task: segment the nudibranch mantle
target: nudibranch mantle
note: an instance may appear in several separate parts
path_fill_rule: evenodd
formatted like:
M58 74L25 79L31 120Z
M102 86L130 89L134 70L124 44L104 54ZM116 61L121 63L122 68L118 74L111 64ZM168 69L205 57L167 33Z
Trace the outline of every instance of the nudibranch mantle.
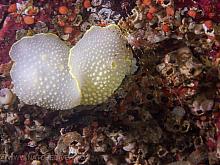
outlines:
M71 47L68 65L70 69L71 74L78 80L82 95L81 103L86 105L95 104L101 103L107 100L120 85L125 76L131 71L132 60L133 58L132 50L127 46L127 42L126 38L122 35L121 31L118 26L114 25L110 25L106 27L95 26L91 27L84 35L80 41L72 48Z
M18 97L22 101L27 104L35 104L42 107L54 109L69 109L76 106L80 104L81 94L76 80L69 75L69 70L67 65L68 61L68 57L69 47L55 35L51 34L37 34L31 37L25 37L15 43L12 47L10 51L10 56L14 63L11 72L10 72L13 83L14 84L13 91Z

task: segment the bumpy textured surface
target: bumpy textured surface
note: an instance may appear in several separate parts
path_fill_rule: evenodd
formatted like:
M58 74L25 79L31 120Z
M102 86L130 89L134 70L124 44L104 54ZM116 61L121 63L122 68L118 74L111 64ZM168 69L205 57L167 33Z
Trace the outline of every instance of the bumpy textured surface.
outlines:
M126 46L127 42L125 38L121 34L120 29L115 25L109 25L111 26L103 27L94 26L89 30L87 31L83 37L70 51L69 65L72 76L77 78L81 90L82 96L81 104L96 104L105 101L108 97L112 95L115 90L119 87L126 74L130 72L131 68L132 58L132 51Z
M71 77L67 66L68 60L68 54L69 48L56 36L52 34L38 34L31 37L26 37L20 40L13 45L10 52L10 55L13 61L15 62L11 71L11 75L13 82L14 86L13 90L19 98L21 100L27 104L35 104L46 108L59 109L68 109L79 105L81 96L80 91L78 87L77 81Z

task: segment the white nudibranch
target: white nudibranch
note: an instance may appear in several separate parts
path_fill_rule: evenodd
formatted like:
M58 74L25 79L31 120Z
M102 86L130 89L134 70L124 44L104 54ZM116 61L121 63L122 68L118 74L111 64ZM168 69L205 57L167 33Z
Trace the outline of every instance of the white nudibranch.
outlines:
M126 45L127 41L122 34L118 26L114 25L111 25L106 27L93 26L85 33L83 37L70 51L70 53L68 65L70 69L71 74L78 80L82 95L81 104L87 104L85 105L93 104L97 104L106 101L108 97L112 95L115 90L119 87L126 74L130 73L131 69L132 59L132 51Z
M70 109L81 104L88 105L101 103L107 100L120 85L126 74L130 73L132 66L132 51L126 46L127 42L121 33L120 29L115 25L109 25L111 26L103 27L93 26L86 32L81 40L71 49L55 35L51 34L37 34L31 37L25 37L15 43L10 50L10 56L14 63L10 74L14 85L13 91L18 97L22 101L27 104L35 104L42 107L60 110L63 109Z
M31 37L25 37L20 40L13 45L10 51L10 55L11 59L15 62L10 73L14 86L13 91L18 97L22 101L27 104L35 104L42 107L54 109L69 109L76 106L80 104L80 98L81 96L79 88L77 86L77 81L69 75L69 70L67 65L68 61L68 57L69 47L55 35L51 34L38 34Z

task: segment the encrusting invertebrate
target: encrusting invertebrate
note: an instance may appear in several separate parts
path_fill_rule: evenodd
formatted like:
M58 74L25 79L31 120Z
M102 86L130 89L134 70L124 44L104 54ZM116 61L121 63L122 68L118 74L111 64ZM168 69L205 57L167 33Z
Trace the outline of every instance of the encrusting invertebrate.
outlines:
M131 72L132 66L132 51L126 46L127 42L125 38L123 37L119 28L115 25L110 25L106 27L93 26L88 30L80 41L71 49L62 41L56 36L52 34L38 34L31 37L24 37L13 45L10 52L10 56L14 62L11 72L11 76L14 86L13 91L19 98L19 99L27 104L35 104L46 108L57 109L69 109L81 104L88 105L101 103L107 100L119 86L126 75Z

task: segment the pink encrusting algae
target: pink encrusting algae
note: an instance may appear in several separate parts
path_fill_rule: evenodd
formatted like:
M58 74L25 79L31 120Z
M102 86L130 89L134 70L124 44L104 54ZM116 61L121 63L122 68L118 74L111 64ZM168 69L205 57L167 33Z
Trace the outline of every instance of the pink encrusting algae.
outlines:
M220 159L220 58L220 0L214 0L8 0L0 0L0 135L1 139L0 148L0 155L5 157L0 163L19 164L94 164L98 165L115 164L153 165L157 164L168 165L220 165ZM119 26L115 32L120 29L119 36L125 41L123 45L111 36L102 35L101 30ZM63 43L61 47L52 44L44 37L52 34L57 35L56 39ZM35 36L41 36L40 43L48 42L39 46ZM96 26L97 34L89 28ZM62 111L53 111L53 109L67 109ZM11 53L12 59L8 56L11 48ZM134 59L129 58L131 53ZM78 88L78 95L73 95L77 91Z

